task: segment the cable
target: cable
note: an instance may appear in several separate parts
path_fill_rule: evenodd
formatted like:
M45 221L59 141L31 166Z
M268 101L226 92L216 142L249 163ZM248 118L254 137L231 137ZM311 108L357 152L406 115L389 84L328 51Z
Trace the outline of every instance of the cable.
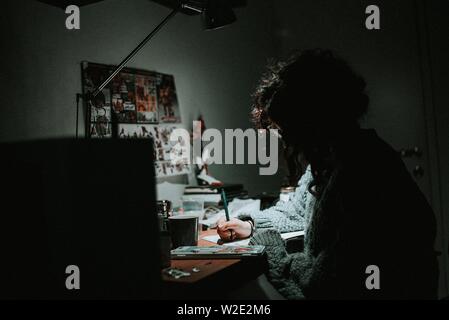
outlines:
M78 139L78 135L79 119L79 105L81 94L77 94L76 97L76 139Z

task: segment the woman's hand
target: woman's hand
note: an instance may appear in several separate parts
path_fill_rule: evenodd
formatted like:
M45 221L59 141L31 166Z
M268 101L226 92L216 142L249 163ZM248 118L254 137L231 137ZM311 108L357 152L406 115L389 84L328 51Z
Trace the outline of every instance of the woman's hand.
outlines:
M252 226L250 222L246 221L242 221L238 219L233 218L227 222L225 218L221 218L218 222L217 231L218 234L222 240L227 242L236 240L237 239L243 239L248 238L251 234L252 230Z

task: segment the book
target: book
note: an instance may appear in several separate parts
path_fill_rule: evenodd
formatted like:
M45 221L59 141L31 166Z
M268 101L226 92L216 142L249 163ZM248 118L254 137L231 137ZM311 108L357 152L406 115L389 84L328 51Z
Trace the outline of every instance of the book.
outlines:
M230 212L230 218L236 218L240 215L258 211L260 210L260 200L246 199L242 199L234 198L229 204L228 208ZM206 218L203 220L201 220L201 224L208 226L210 228L216 228L218 220L222 217L225 217L225 213L224 210L220 210L219 212L206 214Z
M214 246L208 247L188 246L180 247L171 251L172 259L178 260L185 259L237 259L252 257L257 257L263 255L265 251L265 246L259 245L250 246L248 245L242 245L238 246Z
M305 231L297 231L295 232L281 233L281 236L283 240L287 240L295 238L302 237L305 235ZM236 240L232 242L228 242L222 244L228 246L244 245L248 245L250 240L251 239L245 239L243 240ZM220 237L216 234L214 235L204 236L202 239L215 244L219 244L220 242Z
M226 193L226 194L231 193L238 193L243 191L243 185L241 184L225 184L221 186L215 186L211 185L205 186L189 186L185 188L184 194L220 194L221 190L224 189Z
M221 194L219 193L214 193L204 194L194 193L190 194L188 193L184 193L183 197L182 195L182 200L195 200L202 201L208 204L218 205L221 204ZM237 198L244 198L248 196L248 192L246 191L241 191L243 192L233 193L227 193L227 198L229 201L234 199Z

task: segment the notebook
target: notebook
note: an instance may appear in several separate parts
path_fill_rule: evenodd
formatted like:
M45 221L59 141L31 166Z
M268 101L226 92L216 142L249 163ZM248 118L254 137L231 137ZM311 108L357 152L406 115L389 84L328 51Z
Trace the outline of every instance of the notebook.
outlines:
M296 231L298 232L281 233L281 235L282 239L287 240L294 238L304 236L305 232L303 231ZM237 240L232 242L226 242L222 244L226 246L244 245L248 245L250 241L249 237L248 239L241 240ZM221 244L220 239L220 237L216 234L214 235L205 236L201 239L217 244Z
M216 246L206 247L188 246L180 247L171 251L172 259L228 259L255 257L261 256L265 251L265 246L259 245L252 246L246 245L242 245L240 246Z

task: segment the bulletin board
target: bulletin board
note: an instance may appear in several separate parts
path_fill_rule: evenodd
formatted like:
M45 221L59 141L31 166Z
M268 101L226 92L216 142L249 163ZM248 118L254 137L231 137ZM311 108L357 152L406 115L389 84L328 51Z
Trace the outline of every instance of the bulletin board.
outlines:
M191 171L187 160L174 163L169 159L173 146L169 138L172 131L180 126L181 122L180 111L175 83L174 76L151 71L137 69L125 68L94 99L91 106L86 106L86 137L94 139L110 139L115 136L121 139L152 139L154 144L155 160L155 168L157 177L164 177L187 174ZM94 91L114 70L115 66L86 62L82 62L82 77L83 95ZM117 130L116 135L113 135L113 130ZM117 124L113 129L113 122Z

